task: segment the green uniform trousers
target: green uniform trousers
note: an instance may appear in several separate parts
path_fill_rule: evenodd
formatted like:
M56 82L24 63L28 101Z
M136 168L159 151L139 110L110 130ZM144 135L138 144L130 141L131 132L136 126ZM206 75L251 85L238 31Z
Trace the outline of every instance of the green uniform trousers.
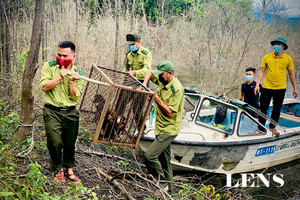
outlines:
M145 163L148 170L150 174L159 179L159 184L161 188L164 188L168 186L170 191L173 192L173 186L172 182L173 178L173 172L170 160L171 160L171 143L175 138L177 136L173 136L165 134L160 134L162 135L157 135L155 140L154 141L150 146L145 154L145 159L146 159Z
M66 113L60 113L62 112L52 110L48 108L44 108L43 113L47 139L47 146L49 151L53 166L53 170L58 170L64 167L68 168L72 168L74 166L75 158L75 144L78 133L79 121L79 115L78 110L74 109Z

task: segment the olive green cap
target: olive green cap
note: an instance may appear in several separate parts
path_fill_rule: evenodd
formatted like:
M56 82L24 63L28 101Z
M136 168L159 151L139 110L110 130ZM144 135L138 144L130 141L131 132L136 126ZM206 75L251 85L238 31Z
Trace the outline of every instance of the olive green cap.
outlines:
M272 41L271 42L272 47L273 46L275 42L279 42L283 44L285 46L283 50L289 49L288 48L288 44L287 46L286 39L283 37L277 37Z
M134 43L141 39L140 35L136 32L132 32L134 33L130 33L126 35L126 44L129 45Z
M157 70L153 71L152 74L159 75L165 71L174 71L174 65L169 61L164 61L160 62L157 66Z

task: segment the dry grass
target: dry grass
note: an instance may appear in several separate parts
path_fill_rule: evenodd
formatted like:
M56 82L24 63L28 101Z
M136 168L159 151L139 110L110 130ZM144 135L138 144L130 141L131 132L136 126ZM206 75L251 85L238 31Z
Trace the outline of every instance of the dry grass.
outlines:
M135 18L134 30L140 31L142 38L142 44L152 52L152 68L155 68L158 63L163 60L169 60L173 62L176 70L175 74L179 77L184 86L196 87L203 91L226 95L234 98L238 97L241 83L244 82L244 70L248 67L259 68L264 55L272 51L269 42L277 36L285 36L290 48L285 52L292 56L296 68L300 63L300 46L299 32L291 32L287 26L263 26L252 18L244 15L239 8L228 7L224 5L219 6L209 3L203 5L203 11L200 19L193 10L185 16L163 19L158 23L148 22L145 16ZM64 40L73 40L77 47L77 57L74 63L88 75L92 63L108 67L114 67L116 23L113 10L109 9L102 15L96 16L95 23L90 23L89 10L80 4L76 5L75 1L68 0L58 3L51 1L46 3L44 24L45 32L43 38L43 58L40 50L39 68L34 79L34 91L36 104L41 106L43 97L38 87L42 62L55 60L58 43ZM31 28L33 15L26 14L23 20L14 24L15 33L14 38L17 43L17 48L20 55L29 49L31 33ZM118 69L123 69L126 51L125 38L126 34L130 32L131 22L130 15L120 17L120 30L118 54ZM9 90L14 98L10 94L6 100L15 105L19 104L22 74L15 74L10 81L15 86L14 90Z
M142 34L142 45L148 48L152 53L153 69L161 60L170 60L175 64L176 74L185 86L196 87L204 91L227 95L231 97L238 97L241 83L244 82L244 70L248 67L259 68L263 56L272 51L269 42L278 35L286 37L290 48L286 52L292 56L296 67L299 65L299 32L293 32L284 26L277 27L263 26L251 17L246 16L237 8L215 5L211 3L203 6L203 13L201 18L197 17L194 12L190 12L184 17L173 17L154 24L146 21L144 17L136 18L134 28ZM50 1L46 4L45 19L45 31L44 39L46 44L43 50L46 51L46 61L55 60L58 42L65 40L74 41L77 46L77 57L75 64L88 74L92 63L113 68L115 47L115 18L111 11L107 11L105 15L96 17L95 23L91 25L89 21L89 12L80 4L77 10L74 1L63 1L59 6ZM127 48L125 44L125 36L130 30L130 16L120 18L120 32L118 54L118 69L123 69L123 65ZM20 40L18 48L21 53L29 48L30 28L28 24L16 37ZM36 84L39 82L41 66L36 75ZM27 23L31 23L30 19Z

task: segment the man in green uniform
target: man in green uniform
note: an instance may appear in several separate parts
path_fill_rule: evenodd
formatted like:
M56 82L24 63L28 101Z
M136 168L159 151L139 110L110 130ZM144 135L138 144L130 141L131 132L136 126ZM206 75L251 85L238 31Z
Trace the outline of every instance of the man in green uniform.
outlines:
M178 134L181 127L181 122L183 111L184 90L179 80L174 75L174 65L169 61L163 61L158 64L156 71L151 70L147 72L145 79L143 84L146 86L149 79L158 86L155 97L156 107L156 117L155 132L156 138L145 154L146 165L149 172L160 180L159 185L166 193L170 189L172 193L173 185L171 182L173 178L173 173L170 161L171 159L170 155L171 151L171 143ZM153 195L156 197L161 195L159 190Z
M69 41L63 41L58 46L58 56L56 57L56 61L48 62L43 65L40 86L43 92L45 92L43 114L47 139L47 145L55 172L55 180L63 183L65 180L63 167L67 168L66 174L72 181L81 182L81 181L74 173L72 168L73 168L75 160L75 144L78 132L79 122L79 114L75 107L77 105L78 101L81 96L83 87L83 80L79 79L79 74L82 75L82 72L77 69L72 63L76 56L75 51L75 45ZM69 77L68 74L72 74Z
M129 45L129 49L127 52L124 71L129 73L129 74L133 76L142 83L144 79L146 74L151 68L152 57L151 52L147 49L141 46L141 38L137 32L133 32L135 33L130 33L126 35L126 44Z
M143 83L146 74L151 68L152 57L150 51L142 46L141 45L141 39L140 35L136 32L134 32L126 35L126 43L129 47L129 50L127 51L124 71L134 77L142 83ZM124 111L125 105L127 101L127 98L133 98L132 94L127 94L130 92L122 91L121 96L120 94L121 102L119 112L118 112L120 116ZM135 114L136 113L140 113L142 109L144 103L144 99L140 98L133 108ZM142 121L138 114L136 114L135 117L135 121L137 124L138 128L141 128ZM144 125L143 130L147 129ZM126 83L126 78L129 78L127 77L129 76L125 77L125 81Z

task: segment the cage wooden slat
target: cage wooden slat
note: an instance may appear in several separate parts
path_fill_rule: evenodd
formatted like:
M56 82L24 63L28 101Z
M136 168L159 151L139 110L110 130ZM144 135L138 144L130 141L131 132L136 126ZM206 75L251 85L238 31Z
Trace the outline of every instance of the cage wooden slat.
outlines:
M154 93L133 77L127 73L120 71L99 66L93 64L88 77L97 81L87 83L79 109L82 120L92 138L94 143L98 143L137 147L139 141L142 133L154 99Z
M106 102L103 109L100 119L100 120L97 127L96 132L93 139L93 142L96 142L99 137L103 122L104 122L105 117L104 115L107 111L109 106L109 102L107 101ZM112 95L113 91L113 89L115 88L111 87L110 88L107 96L107 100L111 100L110 99Z
M102 72L94 63L93 65L94 69L96 69L100 74L101 72L101 74L110 85L111 85L114 83L103 73Z

